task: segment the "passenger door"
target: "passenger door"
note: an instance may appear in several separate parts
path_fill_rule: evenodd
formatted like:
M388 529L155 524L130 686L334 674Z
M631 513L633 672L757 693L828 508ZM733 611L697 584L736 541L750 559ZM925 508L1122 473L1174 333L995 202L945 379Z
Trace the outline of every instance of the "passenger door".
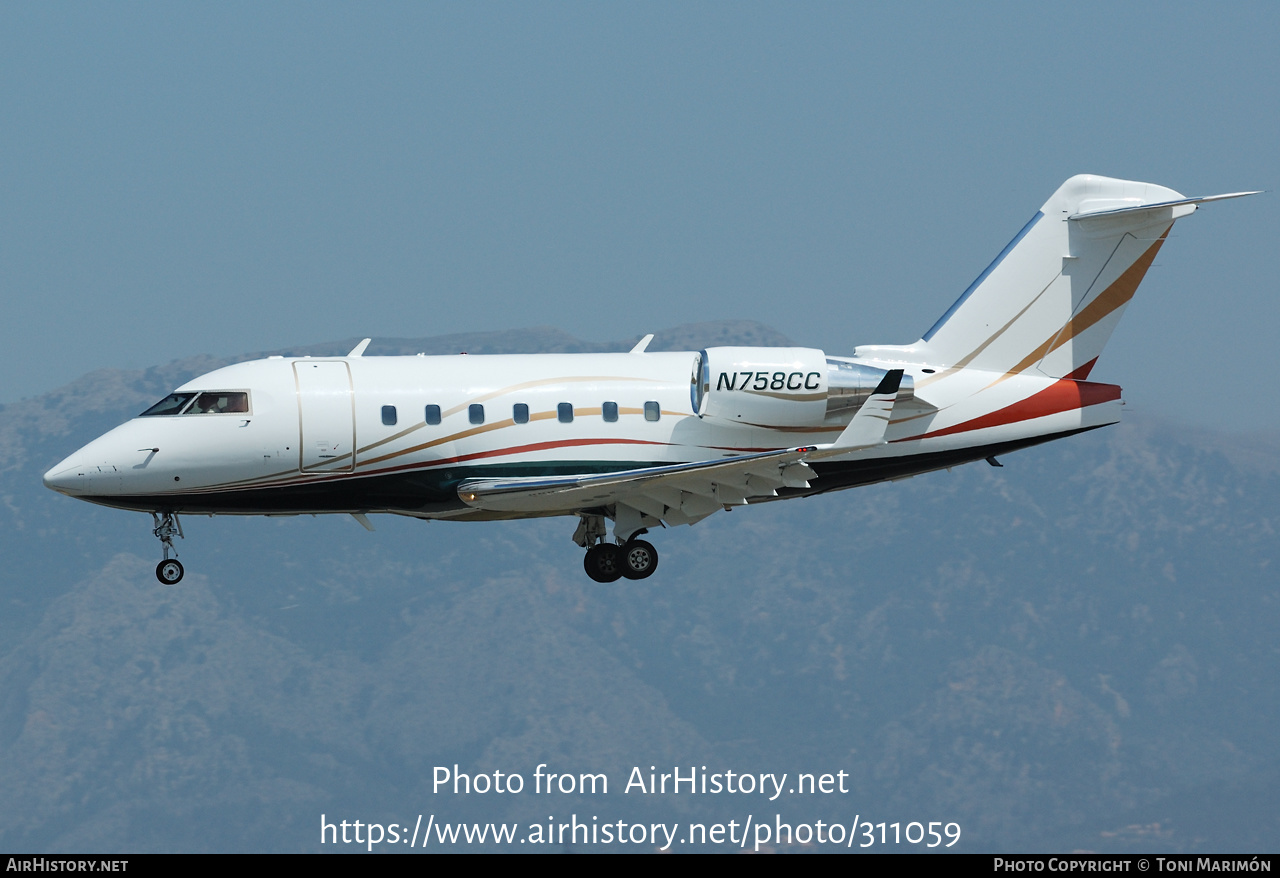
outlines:
M298 397L300 434L300 471L304 473L323 473L350 472L354 469L355 433L354 403L350 370L345 361L299 360L293 362Z

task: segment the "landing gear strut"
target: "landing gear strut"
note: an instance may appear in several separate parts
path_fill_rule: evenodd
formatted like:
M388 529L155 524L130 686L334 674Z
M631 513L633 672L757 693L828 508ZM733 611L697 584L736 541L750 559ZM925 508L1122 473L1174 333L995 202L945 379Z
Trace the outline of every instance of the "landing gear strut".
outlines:
M634 580L645 579L657 569L658 555L656 548L649 542L636 538L641 531L625 541L608 542L604 515L595 514L581 514L579 524L573 538L575 542L587 549L584 564L585 571L592 580L603 583L613 582L623 577Z
M163 585L175 585L184 577L184 567L176 558L177 553L172 541L174 536L183 538L180 522L176 514L169 512L158 513L152 512L154 525L153 534L162 542L164 559L156 567L156 577ZM175 557L171 558L171 552Z

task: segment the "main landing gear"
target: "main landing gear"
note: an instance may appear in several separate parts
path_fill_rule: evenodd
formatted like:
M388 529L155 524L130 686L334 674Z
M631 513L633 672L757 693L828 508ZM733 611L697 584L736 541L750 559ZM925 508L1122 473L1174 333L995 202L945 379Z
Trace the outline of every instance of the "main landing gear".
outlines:
M180 522L176 514L169 512L158 513L151 512L155 526L152 533L162 542L164 559L156 567L156 577L163 585L176 585L184 576L184 567L176 558L177 553L172 541L174 536L183 537ZM175 556L171 559L170 552Z
M645 540L633 539L621 545L603 542L589 548L584 559L584 568L590 578L601 583L613 582L622 577L634 580L647 578L656 570L658 559L656 548Z
M607 543L604 515L582 515L578 528L574 535L575 542L587 548L584 564L585 571L592 580L603 583L613 582L623 577L633 580L643 579L653 574L658 565L658 552L650 542L636 538L645 531L634 534L628 539Z

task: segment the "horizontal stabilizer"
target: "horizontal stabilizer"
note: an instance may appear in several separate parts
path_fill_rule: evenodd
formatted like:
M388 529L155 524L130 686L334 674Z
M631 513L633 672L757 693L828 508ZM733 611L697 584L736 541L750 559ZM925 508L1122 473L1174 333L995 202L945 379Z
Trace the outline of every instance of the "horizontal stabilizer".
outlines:
M1157 211L1187 205L1193 206L1205 203L1261 194L1262 190L1258 190L1199 197L1194 197L1147 204L1139 203L1130 205L1093 210L1085 209L1071 215L1068 219L1079 220L1097 217L1106 217Z

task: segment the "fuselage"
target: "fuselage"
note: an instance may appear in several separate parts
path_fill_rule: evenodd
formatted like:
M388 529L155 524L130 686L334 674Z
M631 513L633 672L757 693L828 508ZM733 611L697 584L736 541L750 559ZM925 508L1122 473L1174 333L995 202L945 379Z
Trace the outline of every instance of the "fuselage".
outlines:
M841 374L903 367L918 390L896 409L883 446L852 461L816 464L819 479L808 488L782 491L779 496L814 493L905 476L969 461L1118 420L1119 387L1029 376L997 376L972 370L941 376L928 365L829 357L814 349L712 349L703 352L400 357L272 358L235 364L201 376L177 389L161 412L136 417L78 450L46 473L45 484L60 492L97 503L134 510L217 514L394 513L427 518L473 519L503 517L460 503L456 486L466 478L602 473L715 459L833 440L856 411L857 395L840 398Z
M91 502L150 512L164 552L156 577L171 585L184 575L172 540L182 536L179 514L350 513L367 526L366 512L464 520L563 515L579 518L572 540L585 549L584 570L597 582L646 578L657 568L657 550L639 537L660 526L695 523L724 508L870 484L975 461L1119 421L1121 388L1088 380L1105 345L1176 221L1205 204L1255 193L1189 197L1155 184L1078 174L1064 182L920 340L906 346L861 346L850 357L831 357L814 348L711 347L697 352L647 353L648 335L628 353L426 357L363 357L368 338L343 358L271 358L229 366L193 380L139 416L80 449L45 474L48 487Z

